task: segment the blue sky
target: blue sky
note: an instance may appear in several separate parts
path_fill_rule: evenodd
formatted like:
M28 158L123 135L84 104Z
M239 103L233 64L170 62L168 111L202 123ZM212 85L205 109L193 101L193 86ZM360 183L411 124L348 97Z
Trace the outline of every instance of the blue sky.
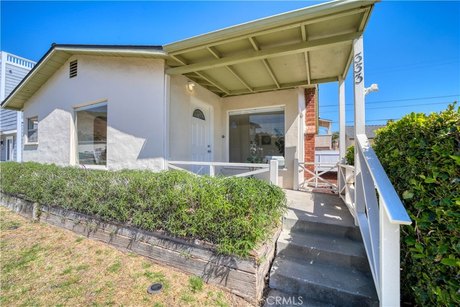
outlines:
M319 3L312 1L238 1L234 2L214 1L199 2L195 1L103 2L19 2L1 1L1 49L37 61L47 51L52 43L161 45L222 28ZM377 82L381 91L367 95L366 118L369 124L383 124L382 119L396 119L412 111L419 112L441 111L450 102L460 99L460 1L435 2L419 1L384 1L377 4L366 30L364 40L365 81L367 86ZM320 85L320 116L337 122L337 83ZM346 92L347 104L352 104L353 91L351 82L347 82ZM353 121L353 106L347 106L347 121ZM352 79L350 74L347 81Z

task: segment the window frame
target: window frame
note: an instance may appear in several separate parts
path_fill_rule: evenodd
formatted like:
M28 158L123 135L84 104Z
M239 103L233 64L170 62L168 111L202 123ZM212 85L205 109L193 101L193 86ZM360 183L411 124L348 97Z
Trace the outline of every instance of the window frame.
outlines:
M32 116L27 118L27 122L26 137L26 141L25 145L34 145L38 144L39 139L38 138L38 128L39 123L38 116ZM30 125L29 125L32 120L36 120L37 124L37 128L35 129L29 129ZM30 133L31 131L35 131L36 135L36 139L35 141L31 141L30 138Z
M225 157L227 162L231 161L230 160L230 117L233 115L250 114L254 114L270 112L282 111L284 115L284 137L286 137L286 129L287 125L286 122L287 118L286 109L286 105L281 104L279 105L266 106L258 107L251 107L239 109L235 109L227 110L226 123L226 128ZM286 160L286 143L284 146L285 153L284 157Z
M107 147L108 149L107 143L108 143L106 138L106 159L105 164L88 164L80 163L79 152L78 126L78 118L77 116L78 112L83 111L90 110L95 108L104 106L107 108L106 112L107 116L106 133L108 128L108 103L106 99L104 101L87 104L76 106L75 105L73 109L74 115L74 127L75 131L74 144L75 159L74 160L76 165L80 165L86 168L90 169L94 169L107 170Z

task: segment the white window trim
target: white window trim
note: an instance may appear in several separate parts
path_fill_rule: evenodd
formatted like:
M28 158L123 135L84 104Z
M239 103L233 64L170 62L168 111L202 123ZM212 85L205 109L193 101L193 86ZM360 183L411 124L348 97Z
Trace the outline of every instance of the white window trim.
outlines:
M106 160L106 165L101 165L83 164L79 163L78 142L78 133L77 112L82 111L102 106L107 106L107 118L108 116L108 104L107 99L102 99L100 100L91 102L73 107L74 111L73 113L74 125L73 129L74 129L74 150L75 155L74 160L75 165L83 168L97 170L108 170L107 162ZM107 149L108 147L106 143Z
M230 137L230 127L229 129L230 121L230 116L232 115L249 114L253 114L266 112L279 111L283 111L285 116L284 122L285 130L285 137L286 135L286 105L271 105L273 106L257 107L239 109L227 110L226 113L226 124L225 131L226 135L225 139L225 151L224 153L226 162L229 162L230 158L230 143L229 145ZM284 170L287 168L283 168Z
M24 145L38 145L39 141L38 136L38 129L39 131L38 122L39 124L38 116L32 116L27 118L26 128L26 143L25 141ZM35 129L37 132L37 141L29 141L29 131L31 131L31 129L29 129L29 121L32 119L36 119L37 121L37 129ZM34 130L33 128L32 130Z

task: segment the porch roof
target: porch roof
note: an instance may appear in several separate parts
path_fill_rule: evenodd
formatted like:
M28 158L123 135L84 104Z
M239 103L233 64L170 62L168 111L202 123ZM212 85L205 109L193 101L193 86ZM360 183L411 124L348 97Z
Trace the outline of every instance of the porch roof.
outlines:
M139 46L117 45L86 45L64 44L53 44L46 54L40 60L3 102L1 106L6 109L21 110L24 104L72 55L97 55L125 57L166 58L166 53L163 51L161 46Z
M337 0L246 23L173 43L163 46L169 56L167 73L171 75L182 74L220 96L230 96L285 89L335 81L346 77L352 58L352 42L362 34L369 19L374 3L378 1Z

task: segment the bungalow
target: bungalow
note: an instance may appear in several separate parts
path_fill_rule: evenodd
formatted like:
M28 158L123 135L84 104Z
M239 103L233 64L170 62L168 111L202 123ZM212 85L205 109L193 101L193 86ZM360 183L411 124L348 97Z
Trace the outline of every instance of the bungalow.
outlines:
M296 184L296 175L302 180L303 174L295 170L294 161L314 161L314 145L317 128L317 84L342 80L347 74L353 54L352 41L361 38L374 2L348 1L334 1L232 27L162 46L63 45L55 43L22 82L2 103L3 108L23 111L25 120L23 160L107 169L146 168L154 171L181 166L180 162L218 162L222 164L185 166L195 172L210 171L221 174L234 174L235 168L249 169L273 159L279 160L278 185L292 189ZM251 168L244 164L250 162L254 164Z
M355 167L339 164L337 190L359 227L375 286L382 307L399 305L399 226L411 222L365 134L365 104L363 34L376 1L337 0L254 21L162 46L53 45L28 75L2 103L3 108L23 111L25 122L23 160L68 165L82 165L89 168L115 169L132 168L158 170L182 168L198 173L266 176L268 171L270 181L283 187L296 189L305 182L304 174L315 167L315 139L317 131L317 107L317 84L338 81L339 139L339 158L345 157L345 79L351 66L353 70L354 101ZM284 273L298 276L304 272L290 269ZM300 212L297 207L292 215L300 219ZM308 218L318 216L314 212L303 217ZM330 284L346 284L337 283L334 276ZM307 282L303 276L298 279Z

